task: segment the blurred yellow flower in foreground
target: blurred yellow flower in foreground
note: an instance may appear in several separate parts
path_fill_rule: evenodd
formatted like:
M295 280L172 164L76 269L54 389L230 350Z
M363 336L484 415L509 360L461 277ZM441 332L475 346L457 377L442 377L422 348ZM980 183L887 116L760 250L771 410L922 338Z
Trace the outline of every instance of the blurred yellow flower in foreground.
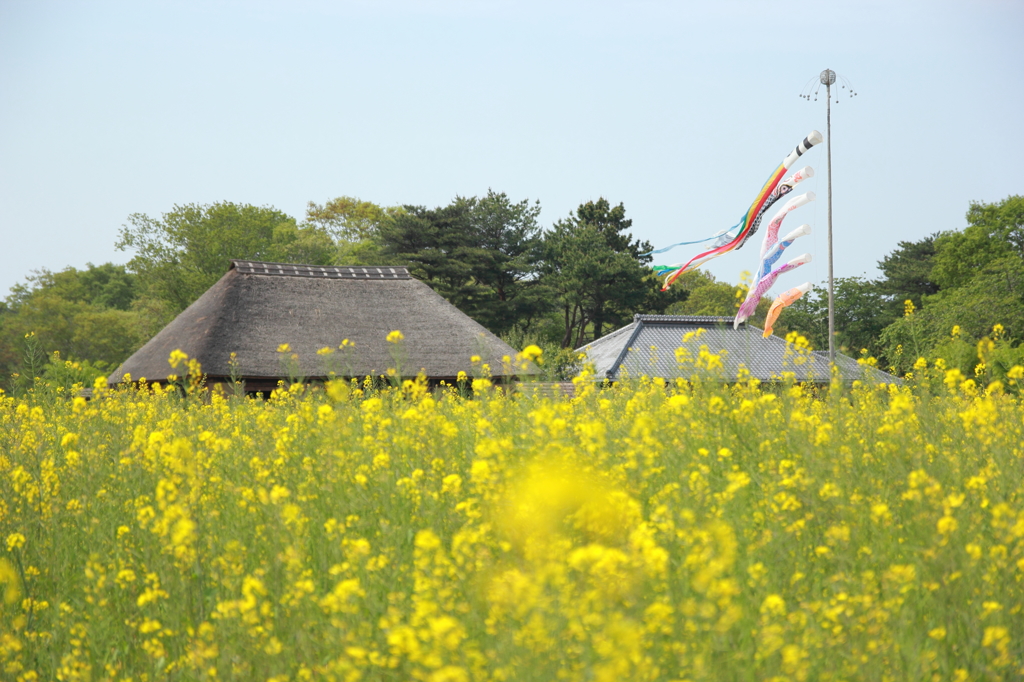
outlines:
M537 361L543 355L543 351L538 345L531 344L522 349L522 356L529 361Z

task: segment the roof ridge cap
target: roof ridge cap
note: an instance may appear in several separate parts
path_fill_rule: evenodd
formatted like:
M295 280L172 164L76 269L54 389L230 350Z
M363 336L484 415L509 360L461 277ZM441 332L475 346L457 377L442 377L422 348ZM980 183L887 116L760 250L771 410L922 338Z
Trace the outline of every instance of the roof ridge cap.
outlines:
M238 259L232 259L229 271L234 270L241 274L316 278L325 279L404 280L412 279L407 266L387 265L318 265L283 263Z
M634 314L634 322L638 322L685 323L700 323L704 322L725 323L731 322L734 318L726 316L694 315L668 315L646 314Z

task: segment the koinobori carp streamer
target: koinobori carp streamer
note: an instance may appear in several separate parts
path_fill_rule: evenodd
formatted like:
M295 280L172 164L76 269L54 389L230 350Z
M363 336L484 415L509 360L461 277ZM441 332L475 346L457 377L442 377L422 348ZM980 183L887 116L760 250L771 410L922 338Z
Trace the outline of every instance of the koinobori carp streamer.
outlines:
M774 324L778 318L783 308L787 307L795 302L810 290L812 286L810 282L806 282L779 295L773 302L767 314L763 334L764 339L772 335Z
M779 276L811 261L811 254L804 254L791 260L763 277L750 292L738 311L734 321L734 328L748 319L755 309L762 296L772 287Z
M734 235L729 231L731 237L727 242L695 256L681 266L670 272L662 289L666 290L682 273L695 268L717 257L742 246L756 231L764 214L778 199L792 191L793 187L802 180L813 175L813 170L805 167L783 182L784 173L809 149L823 141L821 134L817 131L813 131L803 139L772 173L741 220L734 228L740 228ZM668 251L668 247L657 252ZM664 268L658 269L665 273Z

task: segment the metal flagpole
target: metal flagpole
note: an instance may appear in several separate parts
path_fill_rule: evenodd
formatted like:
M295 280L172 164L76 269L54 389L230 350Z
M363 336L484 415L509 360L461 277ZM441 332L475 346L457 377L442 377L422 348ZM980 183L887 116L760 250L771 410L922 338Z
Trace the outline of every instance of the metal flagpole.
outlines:
M828 320L829 354L830 369L835 367L835 334L834 293L833 246L832 205L831 125L831 86L837 83L837 73L829 68L820 73L818 80L820 86L811 85L809 89L805 86L805 93L799 96L810 101L812 92L816 102L818 89L823 84L826 88L827 112L826 135L828 178L827 214L828 228L827 232L828 252ZM842 78L843 83L842 88L848 90L850 97L854 97L857 93L853 91L846 79Z
M827 233L828 251L828 318L829 356L830 368L835 367L835 338L834 315L834 288L833 255L832 206L832 189L831 142L831 121L830 116L831 94L830 89L836 78L835 72L827 68L820 75L820 82L826 86L827 112L827 161L828 171L827 210L828 229Z

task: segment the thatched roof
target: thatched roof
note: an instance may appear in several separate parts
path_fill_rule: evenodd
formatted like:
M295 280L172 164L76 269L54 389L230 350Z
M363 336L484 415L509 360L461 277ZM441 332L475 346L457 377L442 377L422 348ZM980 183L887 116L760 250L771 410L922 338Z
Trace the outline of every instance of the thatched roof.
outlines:
M183 374L182 368L173 371L167 360L176 348L199 360L210 380L231 376L230 353L236 353L237 373L251 387L271 386L289 373L285 366L292 354L298 355L296 373L307 378L327 376L330 366L341 376L379 376L395 365L392 353L400 353L402 375L411 376L422 370L431 380L454 379L460 370L472 373L471 356L478 355L491 366L494 376L502 376L502 356L514 357L516 351L408 273L405 267L327 267L270 263L235 260L228 273L108 377L111 383L119 382L127 371L134 380L165 381L169 374ZM385 340L392 330L400 330L405 338L398 346ZM337 348L346 339L355 344L348 357ZM317 354L325 346L336 350L330 357ZM280 344L289 344L290 352L277 352Z
M810 353L799 359L783 339L776 336L762 337L762 330L746 323L734 330L732 317L647 315L636 315L632 323L579 349L595 367L597 379L617 380L626 375L637 377L643 375L672 379L692 373L691 365L680 366L676 356L676 349L685 348L692 358L697 358L703 345L710 353L720 354L723 367L718 376L725 381L735 381L741 365L753 376L763 381L779 380L784 372L793 372L797 381L827 383L830 379L828 354L820 352ZM897 378L879 370L861 366L854 359L837 352L836 365L846 381L863 378L884 382L899 382ZM684 342L684 336L699 329L704 331Z

